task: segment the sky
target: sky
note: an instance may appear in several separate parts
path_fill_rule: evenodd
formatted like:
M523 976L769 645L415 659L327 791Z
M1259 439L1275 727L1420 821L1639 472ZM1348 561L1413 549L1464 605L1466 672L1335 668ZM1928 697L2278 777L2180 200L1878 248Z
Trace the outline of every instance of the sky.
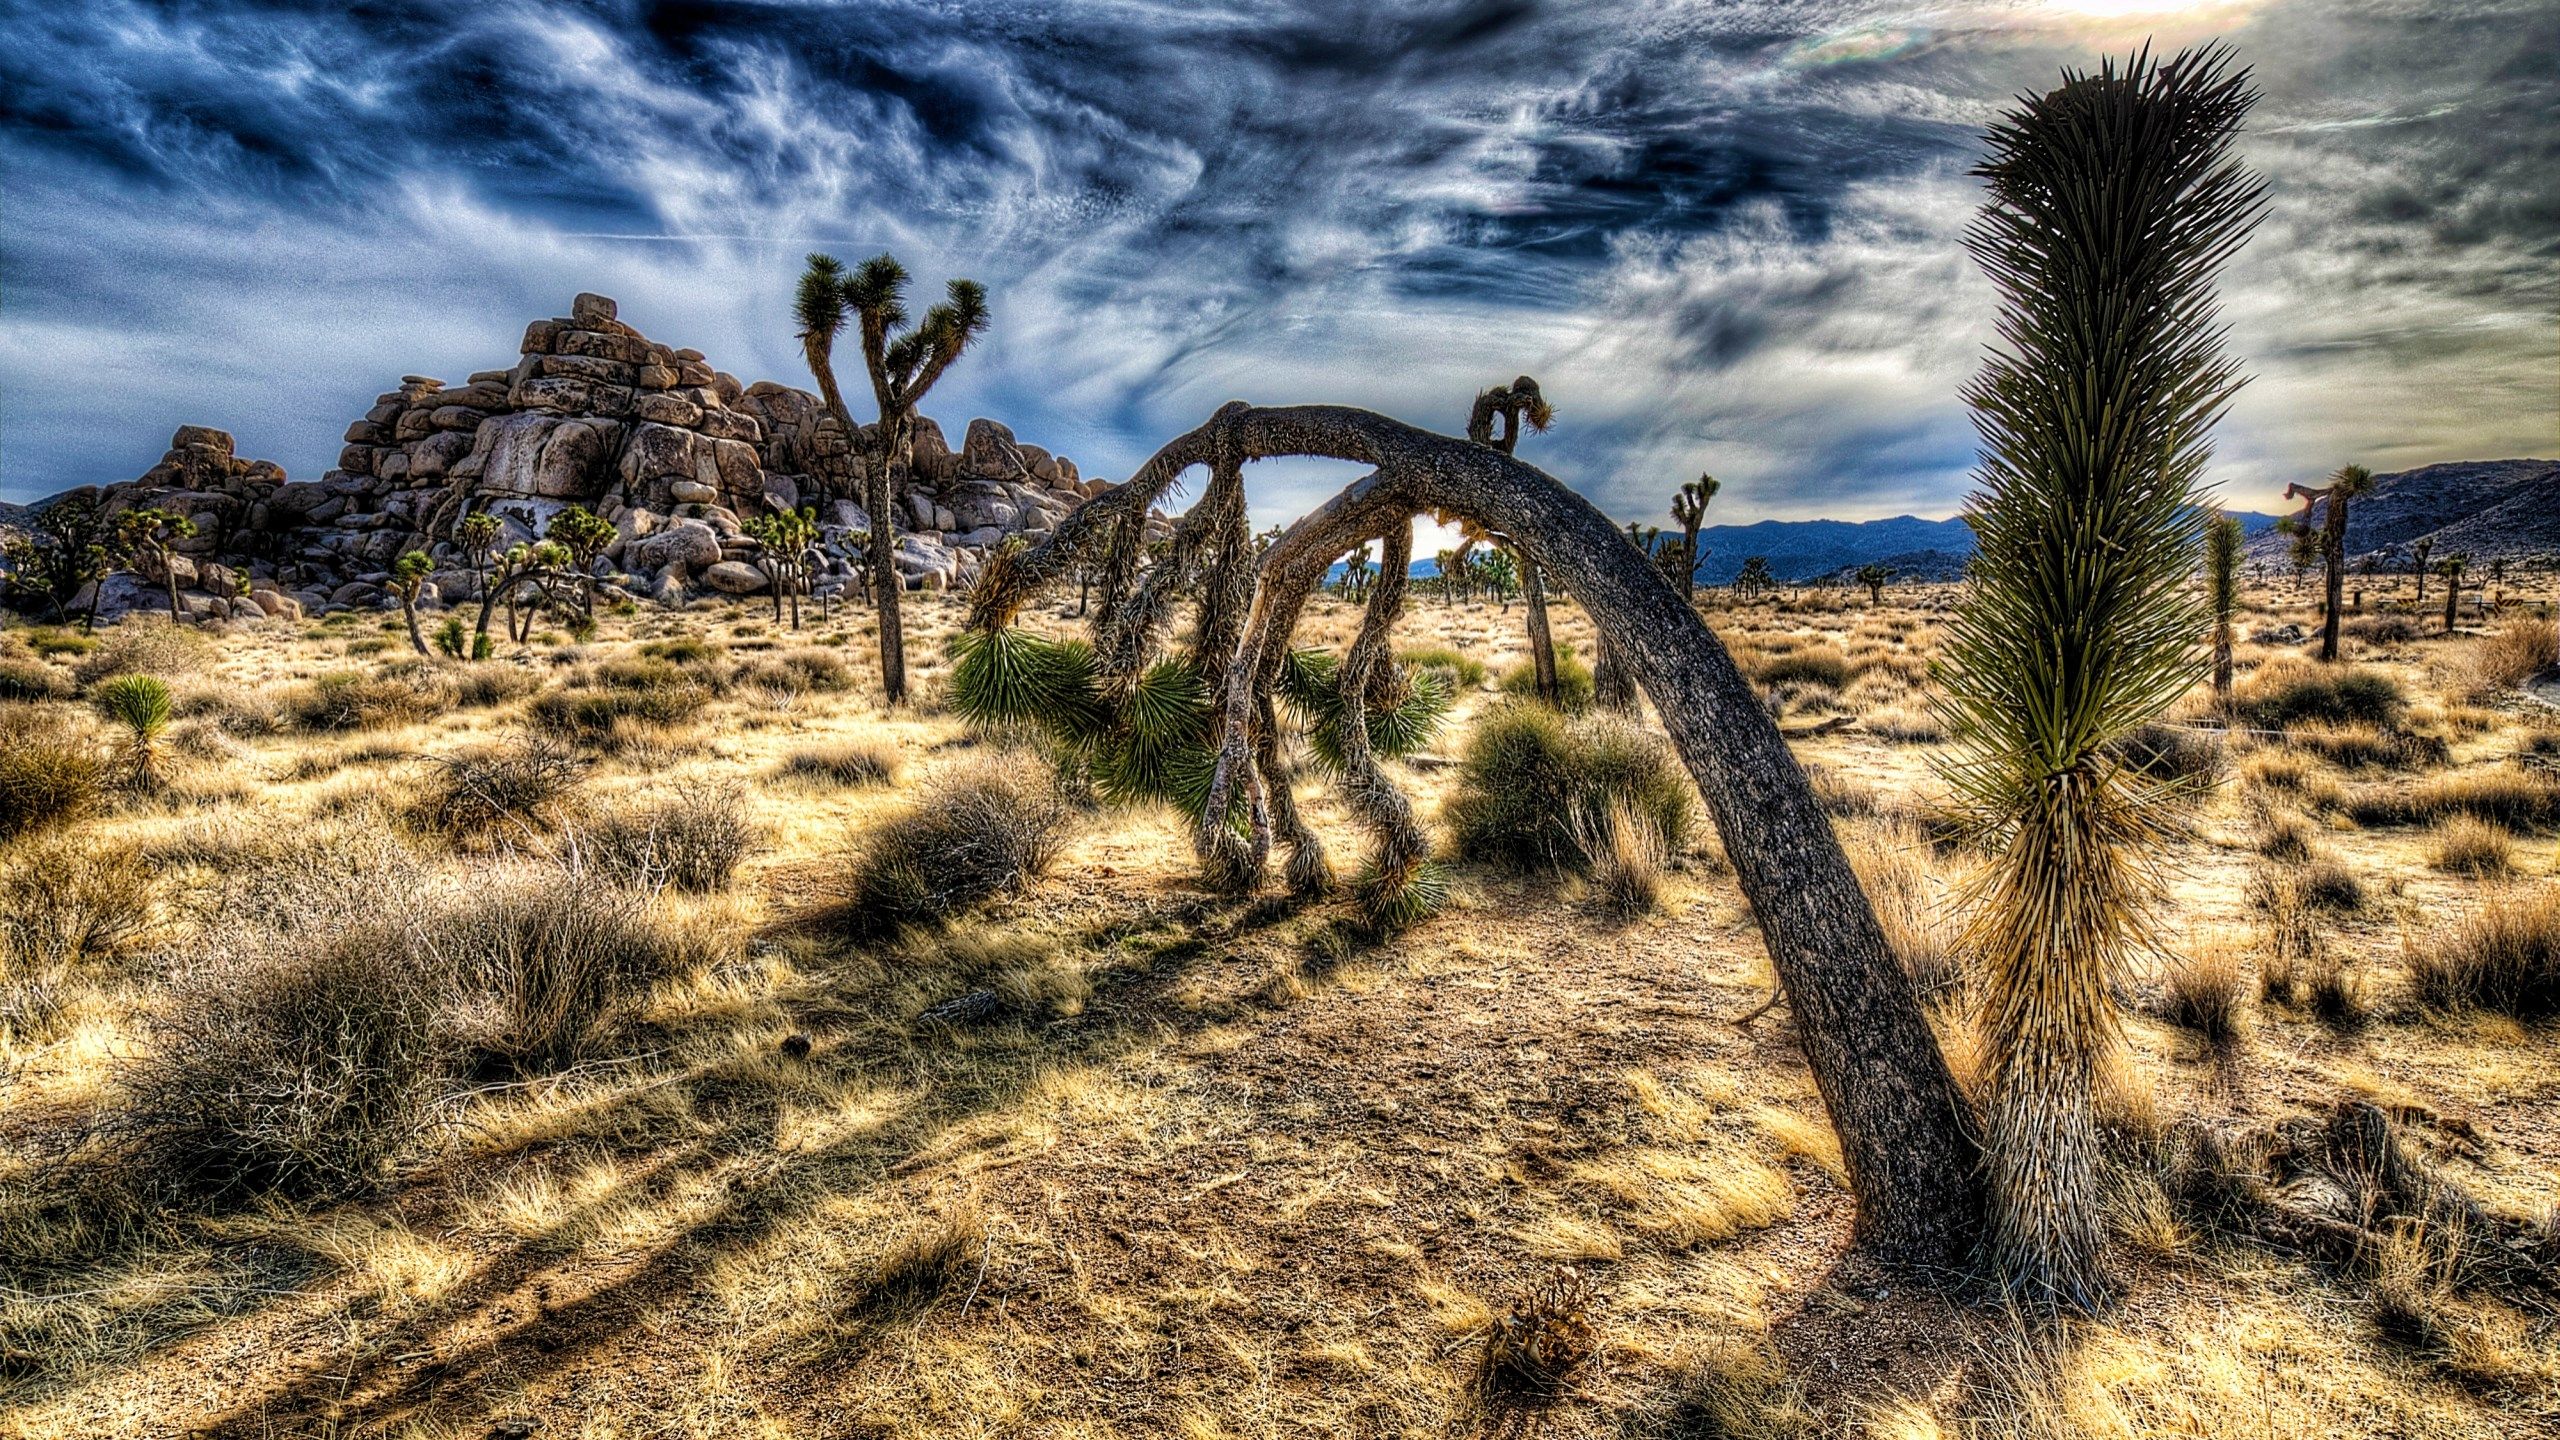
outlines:
M138 476L181 424L215 424L303 480L332 464L344 428L405 373L461 378L512 363L524 325L588 289L617 297L624 319L741 377L805 385L788 304L805 253L897 254L928 298L952 275L988 285L994 327L925 404L952 435L983 414L1111 479L1228 400L1353 403L1454 432L1479 388L1536 375L1559 418L1520 452L1620 517L1663 523L1669 493L1702 472L1723 481L1713 521L1954 514L1968 489L1975 442L1958 393L1991 335L1992 290L1961 249L1982 130L2013 97L2132 47L2227 39L2264 91L2242 151L2269 184L2270 214L2224 280L2225 319L2253 380L2220 429L2214 479L2231 505L2274 510L2281 486L2355 460L2382 472L2435 461L2560 453L2560 0L2116 0L1939 4L1324 0L758 3L81 3L0 9L0 500ZM1248 475L1256 524L1289 521L1351 477L1333 464L1268 462Z

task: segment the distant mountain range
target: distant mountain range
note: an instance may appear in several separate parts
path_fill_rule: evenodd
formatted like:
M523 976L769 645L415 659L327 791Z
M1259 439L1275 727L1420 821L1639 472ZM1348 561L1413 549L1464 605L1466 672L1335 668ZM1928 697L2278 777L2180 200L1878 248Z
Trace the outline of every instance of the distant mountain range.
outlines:
M2474 561L2560 558L2560 461L2537 459L2442 463L2378 476L2371 491L2349 503L2346 547L2351 563L2371 557L2387 569L2407 566L2417 541L2431 541L2431 561L2462 553ZM2279 534L2265 534L2252 541L2246 550L2251 560L2274 566L2289 563L2290 540Z

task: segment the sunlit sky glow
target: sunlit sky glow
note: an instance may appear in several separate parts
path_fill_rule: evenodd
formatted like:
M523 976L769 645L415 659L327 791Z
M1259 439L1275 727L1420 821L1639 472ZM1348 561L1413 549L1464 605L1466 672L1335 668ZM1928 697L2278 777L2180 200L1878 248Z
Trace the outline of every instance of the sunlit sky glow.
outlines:
M1992 296L1960 250L1980 130L2013 95L2133 46L2228 38L2267 90L2245 150L2271 183L2272 215L2226 283L2231 340L2256 378L2223 427L2216 476L2233 502L2268 509L2284 483L2354 460L2376 467L2560 452L2560 8L2547 1L2162 4L2147 0L1885 6L1850 3L1075 3L465 3L354 15L344 5L88 2L0 12L0 497L16 500L142 472L181 422L219 425L304 479L330 464L344 426L404 372L449 378L510 362L524 322L599 289L652 338L701 348L738 376L803 383L787 312L801 254L897 252L929 287L960 273L990 285L996 329L927 407L951 428L984 413L1113 477L1226 399L1351 401L1454 430L1474 390L1524 371L1541 377L1561 419L1522 451L1623 518L1657 518L1669 490L1703 470L1725 480L1718 520L1952 513L1965 493L1974 444L1957 392L1988 338ZM1257 522L1289 519L1344 478L1334 466L1261 466L1252 483Z

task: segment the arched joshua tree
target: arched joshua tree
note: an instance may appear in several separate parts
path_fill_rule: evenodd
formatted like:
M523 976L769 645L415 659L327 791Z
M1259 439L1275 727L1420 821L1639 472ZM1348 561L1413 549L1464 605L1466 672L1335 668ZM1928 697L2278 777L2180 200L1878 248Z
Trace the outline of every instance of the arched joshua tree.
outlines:
M2374 478L2367 468L2350 464L2332 473L2327 486L2317 487L2289 484L2285 493L2287 500L2302 498L2305 507L2299 517L2288 517L2285 523L2295 539L2297 554L2307 550L2317 556L2325 569L2325 595L2320 660L2333 663L2338 657L2345 568L2345 541L2350 501L2370 490ZM2315 528L2314 512L2325 505L2325 519Z
M1946 770L1989 864L1974 887L1968 947L1985 967L1985 1106L1990 1255L2011 1294L2033 1307L2088 1308L2104 1299L2102 1192L2092 1094L2119 1027L2112 994L2126 956L2144 933L2160 882L2146 851L2160 829L2168 788L2114 743L2173 704L2202 674L2203 605L2190 580L2205 513L2197 487L2211 454L2209 431L2242 382L2216 325L2215 276L2261 214L2263 191L2231 153L2254 92L2223 49L2209 46L2160 63L2145 53L2020 103L1989 134L1988 199L1967 240L2002 296L1998 345L1964 393L1982 441L1979 486L1966 516L1978 539L1973 584L1948 633L1940 706L1956 748Z
M904 330L906 271L890 254L877 255L849 274L831 255L811 254L794 302L805 358L820 389L822 402L848 435L864 434L848 413L832 367L833 344L849 319L855 321L879 416L867 459L864 504L871 525L865 556L877 607L884 699L894 705L905 699L906 683L899 579L894 559L898 504L903 503L919 403L988 324L984 287L971 280L950 280L945 302L933 306L913 329Z
M1215 762L1197 806L1193 846L1211 878L1241 889L1262 882L1275 840L1288 851L1286 877L1299 890L1322 889L1333 869L1293 798L1278 713L1294 668L1289 641L1306 601L1337 557L1373 539L1390 547L1379 590L1393 587L1400 541L1419 514L1465 517L1510 538L1527 560L1561 579L1612 641L1648 657L1642 680L1719 828L1801 1029L1809 1063L1842 1144L1863 1238L1888 1260L1957 1266L1978 1235L1980 1191L1965 1109L1907 976L1895 960L1809 784L1751 686L1678 590L1589 501L1489 443L1428 432L1361 409L1324 405L1259 408L1236 402L1159 451L1120 488L1077 509L1041 544L994 557L971 598L972 645L991 645L1040 586L1065 577L1084 555L1106 556L1092 656L1102 666L1116 650L1148 650L1177 589L1201 595L1186 663L1214 677ZM1336 783L1372 835L1360 898L1376 913L1428 885L1427 844L1408 801L1369 757L1371 700L1360 680L1376 675L1395 608L1380 596L1339 673ZM1243 573L1219 565L1212 518L1241 507L1243 462L1285 456L1332 458L1369 466L1371 473L1300 520ZM1170 555L1141 574L1133 542L1149 508L1192 466L1208 467L1210 486L1179 524Z

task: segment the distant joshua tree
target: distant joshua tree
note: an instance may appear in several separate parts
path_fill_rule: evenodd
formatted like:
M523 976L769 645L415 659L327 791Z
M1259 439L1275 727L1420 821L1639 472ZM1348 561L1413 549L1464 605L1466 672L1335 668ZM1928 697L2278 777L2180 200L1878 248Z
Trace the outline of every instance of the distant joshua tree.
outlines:
M56 621L68 619L70 606L83 589L100 583L113 571L115 539L114 524L97 499L73 495L56 501L33 514L23 532L8 535L0 552L9 560L18 587L44 596ZM82 618L82 629L92 628L96 606L94 601Z
M389 588L399 602L408 635L417 654L425 656L431 653L419 627L416 605L424 583L433 570L432 560L425 552L413 549L402 553L392 563L389 573Z
M888 253L871 258L850 274L831 255L811 254L799 285L795 307L804 353L827 408L850 437L863 434L846 409L832 366L833 342L849 320L855 321L879 416L866 466L864 503L872 528L866 554L878 615L884 699L893 706L905 700L906 682L899 579L893 558L898 514L911 464L918 404L989 323L984 288L972 280L948 281L946 301L931 307L913 329L905 329L907 271Z
M2436 563L2436 571L2445 581L2444 633L2449 635L2455 632L2458 621L2458 606L2463 576L2468 566L2468 555L2461 552L2454 552Z
M1680 580L1683 598L1693 598L1695 591L1695 573L1702 559L1698 541L1708 507L1720 489L1720 482L1710 474L1703 474L1696 480L1685 484L1672 500L1671 513L1682 529L1681 554L1683 561Z
M1857 581L1868 588L1872 604L1881 605L1883 588L1896 572L1892 567L1874 564L1860 566L1856 572Z
M127 566L148 573L156 573L164 587L167 606L173 623L183 623L186 618L178 597L178 586L174 565L176 540L196 535L197 527L189 517L159 507L143 507L122 512L117 518L115 548Z
M2371 490L2373 474L2363 466L2350 464L2334 472L2324 488L2289 484L2284 498L2304 500L2303 514L2283 521L2293 540L2298 564L2305 556L2316 555L2325 570L2325 595L2320 658L2324 663L2337 661L2342 609L2346 535L2350 501ZM2314 512L2325 505L2325 522L2314 528Z
M455 526L455 540L470 566L474 579L475 591L485 591L488 581L488 568L504 528L497 516L484 510L465 516Z
M2238 518L2222 512L2208 522L2205 538L2206 601L2212 622L2211 659L2211 686L2219 704L2228 709L2233 678L2234 620L2239 591L2239 564L2245 532Z
M1469 441L1513 456L1523 428L1542 433L1551 426L1555 414L1533 378L1521 375L1510 384L1481 391L1473 403L1468 428ZM1485 530L1486 535L1510 547L1517 559L1519 589L1524 603L1525 625L1531 652L1534 693L1544 703L1557 706L1561 701L1543 570L1535 559L1516 542Z
M2412 542L2412 567L2416 577L2417 591L2414 604L2424 607L2427 587L2428 563L2434 544L2432 537L2422 537Z
M758 565L768 577L777 624L784 619L785 599L788 595L790 627L796 631L801 627L799 598L807 587L819 531L813 511L804 508L755 517L745 522L741 529L759 548Z
M2209 429L2242 381L2215 322L2214 275L2262 213L2262 189L2231 154L2254 93L2220 46L2066 75L2061 88L2021 102L1989 134L1988 197L1967 242L2003 297L1998 346L1965 393L1983 444L1980 483L1966 517L1979 538L1974 583L1949 630L1941 711L1956 747L1944 769L1990 864L1972 891L1968 947L1986 971L1984 1133L1990 1203L1987 1252L2012 1296L2034 1308L2089 1309L2106 1295L2101 1164L2091 1097L2120 1026L2113 999L2128 954L2146 931L2160 881L2139 854L2160 836L2171 785L2122 757L2117 741L2176 702L2204 669L2193 644L2207 617L2190 577L2205 520L2197 485L2210 456Z
M1775 588L1778 583L1765 556L1751 556L1746 558L1731 585L1732 589L1747 598L1756 598Z

